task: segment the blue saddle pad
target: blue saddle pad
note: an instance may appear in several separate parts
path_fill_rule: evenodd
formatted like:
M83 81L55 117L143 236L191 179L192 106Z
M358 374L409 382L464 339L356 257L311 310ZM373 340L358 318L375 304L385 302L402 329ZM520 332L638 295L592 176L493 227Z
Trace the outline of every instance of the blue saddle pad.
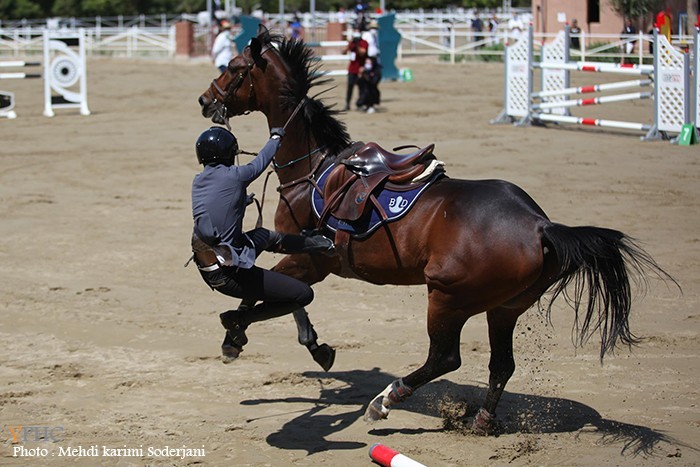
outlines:
M425 189L445 173L437 170L426 183L404 191L384 187L381 192L374 194L388 217L386 223L398 220L408 212ZM341 230L350 232L353 237L360 238L367 236L375 230L384 222L381 215L373 203L369 202L370 210L370 215L364 215L356 221L348 222L329 215L326 221L326 226L333 231ZM320 192L312 187L312 207L316 217L320 218L324 208L324 200L322 195L328 175L337 166L333 164L319 176L318 184Z

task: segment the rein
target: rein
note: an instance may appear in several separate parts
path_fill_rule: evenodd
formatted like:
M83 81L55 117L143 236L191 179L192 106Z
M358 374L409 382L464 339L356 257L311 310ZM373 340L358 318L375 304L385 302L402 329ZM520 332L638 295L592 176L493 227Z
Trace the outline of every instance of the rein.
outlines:
M278 186L277 191L281 193L285 189L303 182L308 181L317 188L319 188L313 179L316 172L327 155L324 153L317 161L308 174L300 178ZM297 163L302 161L323 150L326 146L321 146L304 155L283 164L278 164L275 158L273 156L273 165L275 172L282 169L290 167ZM308 100L306 96L300 100L300 101L284 125L283 129L286 129L290 123Z
M213 79L210 85L210 89L211 93L214 97L214 103L221 103L219 110L221 113L225 124L228 130L231 131L231 127L229 123L228 113L228 109L225 103L229 97L229 94L238 90L241 86L246 76L248 76L254 66L254 62L248 62L243 55L241 55L246 62L247 67L244 72L239 72L237 78L229 84L225 90L221 88L215 79ZM254 94L253 80L250 78L249 93L248 100L251 101ZM216 97L214 90L221 96L220 102ZM248 110L244 115L250 113Z
M213 104L219 104L219 111L227 129L231 131L226 103L235 92L243 85L245 78L249 77L249 90L248 99L251 104L255 92L251 72L256 63L247 59L244 51L240 56L246 62L246 68L239 72L236 78L224 89L218 83L216 78L212 80L209 90L214 99ZM314 179L316 173L328 154L322 153L308 174L300 178L278 186L277 191L281 193L285 189L307 181L317 189L320 189ZM278 164L275 158L273 158L273 166L275 172L282 169L287 168L312 156L326 148L321 146L300 157L283 164ZM255 227L263 226L262 212L267 184L272 171L267 174L264 182L262 199L260 203L255 199L259 215ZM296 106L282 128L286 130L289 125L309 99L305 95ZM261 56L273 47L268 45L260 52ZM244 151L238 151L244 154L256 155L258 154ZM247 115L251 111L245 111L242 115Z
M306 154L298 158L281 165L277 163L273 157L273 165L276 170L286 168L294 164L303 160L320 151L325 147L321 146Z
M255 62L248 60L245 56L245 48L243 53L239 56L246 62L246 67L243 71L239 72L235 80L231 81L225 90L219 85L216 78L211 81L209 89L214 99L213 104L220 103L219 110L226 126L229 131L231 130L226 103L231 93L235 93L242 85L246 77L249 77L249 92L248 99L250 104L254 95L254 86L252 78L250 75L251 70L255 67ZM261 52L260 56L264 55L273 46L265 46ZM251 111L247 111L242 114L247 115ZM218 93L220 99L216 98Z
M317 171L327 156L327 153L323 153L318 159L314 165L309 172L309 173L302 177L283 184L277 187L277 191L281 194L283 190L292 187L300 183L307 182L311 183L315 188L320 190L317 184L314 179ZM312 154L322 149L323 148L318 148L311 153L306 155L304 158L308 157Z
M269 178L273 171L269 171L266 176L264 181L262 198L260 202L254 198L258 212L258 218L256 222L256 228L262 227L263 223L263 215L262 210L264 205L267 186ZM277 169L287 167L307 158L324 148L320 147L313 151L282 166L278 166L273 156L273 165L276 171ZM283 129L285 130L307 101L305 96L298 104L290 116L284 124ZM319 164L316 165L312 171L307 177L312 177L321 161L325 158L325 155L319 159ZM239 150L239 151L236 155L237 158L239 153L256 156L259 153L250 152ZM251 80L251 89L252 87L252 78ZM228 118L226 121L228 127Z

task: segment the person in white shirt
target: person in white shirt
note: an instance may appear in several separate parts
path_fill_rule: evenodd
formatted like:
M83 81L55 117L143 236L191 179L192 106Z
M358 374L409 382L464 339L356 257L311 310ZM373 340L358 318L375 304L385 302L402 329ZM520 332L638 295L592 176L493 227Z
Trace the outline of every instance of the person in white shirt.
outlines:
M525 28L522 20L519 15L516 15L508 21L508 28L511 36L519 36L523 32Z
M229 22L225 20L221 22L220 31L216 38L212 47L212 57L214 64L222 74L226 69L228 64L233 57L233 36L231 32L231 26Z
M362 33L362 39L368 43L367 56L371 58L379 58L379 48L377 32L378 28L378 24L375 20L370 23L369 29L363 32Z
M345 24L347 20L346 15L346 11L344 7L340 7L337 14L337 22L344 25Z

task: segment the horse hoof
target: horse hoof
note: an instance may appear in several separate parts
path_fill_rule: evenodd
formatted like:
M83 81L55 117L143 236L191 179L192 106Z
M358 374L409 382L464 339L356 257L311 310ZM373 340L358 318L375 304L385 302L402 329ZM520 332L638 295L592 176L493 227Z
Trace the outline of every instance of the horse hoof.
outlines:
M226 343L221 346L222 356L222 362L225 364L231 363L239 357L243 349Z
M323 343L311 352L314 360L316 362L322 367L324 371L329 371L334 363L336 352L334 349L327 344Z
M488 436L494 434L496 430L496 423L495 416L491 414L487 411L481 407L474 419L472 426L472 432L477 435L482 436Z
M371 402L367 408L363 418L367 422L375 422L384 419L388 418L389 409L382 404L383 396L380 395Z

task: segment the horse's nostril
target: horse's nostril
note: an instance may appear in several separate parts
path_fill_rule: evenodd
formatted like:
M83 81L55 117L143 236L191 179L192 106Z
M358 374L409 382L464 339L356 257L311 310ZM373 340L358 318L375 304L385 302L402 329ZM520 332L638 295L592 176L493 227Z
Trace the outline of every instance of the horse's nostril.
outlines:
M200 99L199 97L198 101L201 107L202 106L206 105L206 100L204 96L200 96Z

